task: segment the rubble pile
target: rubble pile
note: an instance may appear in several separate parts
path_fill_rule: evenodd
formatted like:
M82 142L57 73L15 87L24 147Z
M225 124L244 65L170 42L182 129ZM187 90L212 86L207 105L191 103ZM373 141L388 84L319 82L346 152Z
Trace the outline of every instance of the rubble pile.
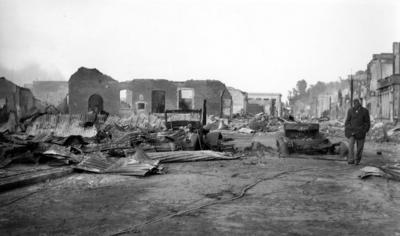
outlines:
M271 116L264 113L259 113L255 115L246 114L234 116L228 124L227 120L217 118L213 116L209 117L207 125L207 129L214 130L224 130L224 129L246 133L265 132L276 132L282 130L283 124L285 121L284 119Z
M232 118L230 124L231 130L239 130L242 128L250 128L248 127L250 120L254 118L254 116L249 114L240 114L242 115L237 115Z
M383 122L379 122L371 124L371 127L366 138L369 140L377 142L381 142L388 141L387 133L386 128Z
M371 125L371 128L367 136L367 139L371 141L378 142L393 142L397 143L400 142L400 125L396 125L395 123L387 122L386 123L382 122L376 122Z
M342 138L345 138L344 131L344 123L338 120L331 120L327 121L324 121L319 123L320 125L320 132L326 135L327 136Z
M111 173L123 175L130 175L143 176L154 173L163 173L162 163L192 161L219 160L232 159L236 158L219 151L225 150L221 142L222 138L221 133L206 133L201 130L195 129L189 124L184 127L167 129L163 118L153 115L146 116L141 114L127 118L120 118L116 116L111 116L100 118L96 118L80 115L43 114L31 122L24 133L12 133L7 130L0 134L0 169L15 162L23 162L34 163L45 162L51 165L68 165L77 170L98 173ZM186 119L185 115L177 115L182 119Z
M400 143L400 125L397 125L393 127L387 131L387 133L389 137L390 140L398 143L399 141Z
M262 157L266 155L268 155L277 156L279 153L271 147L263 145L262 143L255 141L253 141L249 147L245 148L243 154L247 155L248 156L253 156Z

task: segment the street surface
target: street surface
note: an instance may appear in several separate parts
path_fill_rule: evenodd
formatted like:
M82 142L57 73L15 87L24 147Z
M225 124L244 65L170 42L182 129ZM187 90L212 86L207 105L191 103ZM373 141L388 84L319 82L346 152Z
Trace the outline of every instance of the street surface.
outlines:
M367 165L377 166L398 160L399 146L395 145L367 143L365 156L360 166L349 165L343 161L319 160L294 158L280 158L272 154L261 157L246 157L236 160L167 164L167 174L141 178L113 175L102 175L79 173L45 183L14 190L0 194L0 235L110 235L125 232L129 235L400 235L400 182L378 177L372 177L362 180L357 177L361 168ZM271 145L275 139L272 135L254 137L259 141ZM382 150L382 155L375 154L377 149Z

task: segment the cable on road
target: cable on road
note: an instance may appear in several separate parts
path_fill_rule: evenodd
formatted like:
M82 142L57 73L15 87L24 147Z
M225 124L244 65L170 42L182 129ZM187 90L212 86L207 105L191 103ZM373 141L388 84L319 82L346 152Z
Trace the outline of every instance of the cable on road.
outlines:
M305 168L307 169L302 169L290 171L283 171L271 176L257 179L256 181L244 187L240 192L240 194L234 197L228 199L216 201L204 204L197 207L190 208L185 210L179 211L175 213L170 214L159 217L155 217L142 223L135 225L132 226L113 234L110 235L113 236L121 235L134 232L139 232L139 228L149 224L158 222L174 217L186 214L194 211L214 205L227 203L241 198L244 197L249 190L261 182L273 179L287 174L308 170L313 168Z

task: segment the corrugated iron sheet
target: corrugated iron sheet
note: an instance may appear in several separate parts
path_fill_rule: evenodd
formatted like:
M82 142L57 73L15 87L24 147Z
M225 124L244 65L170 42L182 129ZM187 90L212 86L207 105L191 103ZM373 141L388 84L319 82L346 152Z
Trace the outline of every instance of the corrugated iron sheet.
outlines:
M86 155L83 161L76 166L76 170L77 169L98 173L112 173L121 175L138 176L144 176L149 173L156 171L159 166L159 161L150 159L141 149L138 149L134 155L124 158L117 159L117 160L105 157L101 152L93 153Z
M106 169L110 167L114 162L110 161L109 159L105 157L103 153L99 152L94 152L96 153L91 153L84 156L84 159L74 168L78 169L97 173L104 173Z

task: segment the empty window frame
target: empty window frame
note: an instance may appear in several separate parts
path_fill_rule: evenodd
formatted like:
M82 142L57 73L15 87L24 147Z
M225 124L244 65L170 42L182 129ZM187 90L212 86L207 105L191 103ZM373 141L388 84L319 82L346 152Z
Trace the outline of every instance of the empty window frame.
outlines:
M194 109L194 89L192 88L178 88L178 109L185 110Z

